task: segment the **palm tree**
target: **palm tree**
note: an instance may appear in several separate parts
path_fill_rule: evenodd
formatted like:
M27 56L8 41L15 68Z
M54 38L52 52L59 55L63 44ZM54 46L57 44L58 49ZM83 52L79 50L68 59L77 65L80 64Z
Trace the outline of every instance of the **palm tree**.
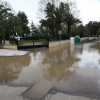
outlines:
M55 29L56 27L59 31L61 29L60 25L63 21L64 23L64 18L62 16L63 13L61 7L55 7L53 4L49 3L48 2L46 9L45 8L46 15L46 19L45 20L43 19L40 21L41 25L45 27L49 28L49 29L51 32L53 38L55 38L56 34L55 36Z
M12 10L9 8L5 8L1 3L0 6L0 24L2 25L4 21L7 17L10 17L8 16L12 14L8 12Z
M12 11L11 10L10 8L6 8L3 4L0 4L0 27L2 27L2 32L0 34L2 34L2 36L4 37L0 38L4 40L4 45L5 43L5 30L6 22L9 17L9 16L13 15L8 11Z
M60 8L56 8L54 12L54 16L55 24L59 31L60 29L61 31L61 27L60 24L65 21L64 20L64 19L62 10Z
M60 30L61 30L61 23L65 23L68 27L67 32L69 36L71 32L71 29L72 25L82 22L72 14L71 13L70 5L67 3L65 3L61 2L59 6L60 7L55 7L55 5L50 3L48 3L45 10L44 10L46 14L46 19L44 20L43 18L41 21L42 24L40 25L47 27L51 30L51 33L54 39L55 37L56 36L54 30L55 32L55 27L57 31Z
M54 36L55 38L54 30L55 26L54 28L54 21L53 23L52 18L47 18L46 20L42 19L41 20L40 22L42 27L44 27L49 31L46 33L50 35L49 36L53 38Z
M67 14L67 17L66 15L64 20L68 27L67 30L68 35L71 35L71 29L72 25L77 24L82 22L77 18L76 18L71 14Z

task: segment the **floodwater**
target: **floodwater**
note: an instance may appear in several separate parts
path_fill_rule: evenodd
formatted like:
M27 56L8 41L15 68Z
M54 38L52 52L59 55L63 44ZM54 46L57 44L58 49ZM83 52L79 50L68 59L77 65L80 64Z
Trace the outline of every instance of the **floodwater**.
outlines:
M12 83L17 85L30 86L30 88L26 91L25 91L23 95L36 100L41 99L51 91L49 90L53 90L53 89L60 92L75 92L91 94L100 94L100 44L99 40L97 41L88 41L80 44L74 45L75 44L68 45L68 44L57 47L50 48L36 49L30 51L30 53L24 56L12 57L0 57L0 82Z

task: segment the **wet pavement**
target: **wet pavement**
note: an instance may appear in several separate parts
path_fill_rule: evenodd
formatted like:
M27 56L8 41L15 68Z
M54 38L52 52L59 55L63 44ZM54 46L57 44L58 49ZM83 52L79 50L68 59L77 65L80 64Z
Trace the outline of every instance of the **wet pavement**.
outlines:
M29 88L24 92L22 94L23 97L31 98L33 100L42 100L48 95L52 94L52 96L48 99L51 100L57 100L51 98L56 98L56 96L60 93L63 97L62 93L71 95L84 96L89 98L100 99L100 51L100 42L98 41L92 41L88 42L88 41L83 43L75 45L74 44L68 45L63 45L58 47L52 48L35 49L30 51L30 53L24 56L12 57L0 57L0 82L3 83L9 84L13 84L16 86L27 86L31 87ZM57 96L57 97L61 98L58 96ZM61 99L64 100L66 99ZM91 100L93 99L88 99Z
M22 51L16 50L4 49L0 49L0 56L20 56L25 55L29 52L27 51Z
M23 92L28 88L26 87L16 87L18 88L14 87L10 87L5 85L0 85L0 100L29 100L29 99L22 97L21 94Z
M34 100L32 98L28 99L24 97L23 98L21 94L23 93L21 92L23 92L29 87L12 87L4 85L0 85L0 100ZM69 95L61 93L57 93L54 95L49 94L46 96L45 97L43 100L97 100L95 99L94 99L83 97L71 95Z

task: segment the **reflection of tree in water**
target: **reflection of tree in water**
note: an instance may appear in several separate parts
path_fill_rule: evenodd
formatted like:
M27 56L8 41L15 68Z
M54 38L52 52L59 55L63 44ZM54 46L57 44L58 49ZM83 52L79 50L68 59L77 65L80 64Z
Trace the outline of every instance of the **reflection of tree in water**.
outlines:
M22 68L23 67L27 66L31 63L30 62L31 59L29 55L24 55L26 56L22 56L10 57L0 57L0 82L6 82L14 80L12 79L17 79L20 72L21 72Z
M62 47L64 48L59 47L58 49L52 52L47 51L45 55L47 57L44 58L42 64L43 62L43 66L44 65L48 64L46 65L50 67L48 67L42 68L43 74L44 72L44 77L47 77L45 78L50 80L56 78L57 78L57 81L60 81L61 79L65 79L65 78L70 76L70 75L74 72L70 71L70 67L73 65L74 61L74 57L72 57L70 52L69 49L69 48Z
M100 52L100 42L97 42L92 45L90 47L95 50L98 50L99 54Z

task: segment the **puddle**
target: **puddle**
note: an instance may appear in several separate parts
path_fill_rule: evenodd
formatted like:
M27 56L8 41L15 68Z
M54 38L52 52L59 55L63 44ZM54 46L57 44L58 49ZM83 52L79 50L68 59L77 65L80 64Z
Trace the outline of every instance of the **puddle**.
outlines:
M83 93L92 94L100 94L100 51L98 47L100 42L95 42L89 43L87 42L80 45L65 45L53 48L37 49L31 50L29 54L25 56L15 57L0 57L0 82L8 82L19 85L30 85L30 89L27 90L23 95L33 99L36 100L41 99L53 89L54 89L61 92L68 92L66 91Z
M28 55L24 55L26 56L17 56L13 57L15 56L9 57L0 57L0 82L8 82L13 80L18 79L19 75L24 67L28 67L29 66L31 57Z

